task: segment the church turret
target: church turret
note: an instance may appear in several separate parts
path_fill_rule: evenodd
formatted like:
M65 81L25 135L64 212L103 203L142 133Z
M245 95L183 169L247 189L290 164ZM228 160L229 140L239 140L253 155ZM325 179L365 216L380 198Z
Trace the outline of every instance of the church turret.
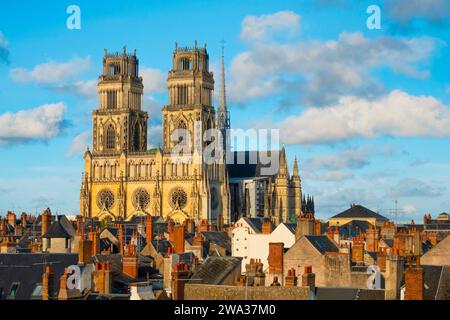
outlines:
M290 215L293 217L301 212L302 208L302 199L301 184L301 180L299 175L298 162L296 157L295 156L293 168L293 173L291 178L290 199L290 210Z
M219 99L219 104L217 114L217 127L220 131L222 135L222 147L225 152L230 150L228 145L229 141L228 132L230 128L230 123L229 114L226 101L226 93L225 78L224 55L224 48L222 45L221 75L221 79Z

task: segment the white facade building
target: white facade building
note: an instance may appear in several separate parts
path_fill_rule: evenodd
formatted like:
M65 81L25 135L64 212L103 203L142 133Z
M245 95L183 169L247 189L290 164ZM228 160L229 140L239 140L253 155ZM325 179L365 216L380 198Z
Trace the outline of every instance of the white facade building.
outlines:
M232 236L231 240L232 244L232 256L237 257L242 257L242 272L245 272L245 268L246 264L250 263L250 259L260 259L263 264L265 271L268 267L269 243L280 242L284 243L284 248L290 248L295 242L295 232L292 226L281 222L271 233L263 233L262 226L262 219L254 218L249 218L243 217L236 222L235 227L232 232Z

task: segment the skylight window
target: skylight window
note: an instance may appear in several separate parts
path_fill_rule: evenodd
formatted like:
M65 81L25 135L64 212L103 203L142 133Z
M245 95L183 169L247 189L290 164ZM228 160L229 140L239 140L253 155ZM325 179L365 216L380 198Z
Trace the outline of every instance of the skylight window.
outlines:
M8 299L15 299L17 294L18 289L20 284L19 282L14 282L11 286L10 290L8 294Z

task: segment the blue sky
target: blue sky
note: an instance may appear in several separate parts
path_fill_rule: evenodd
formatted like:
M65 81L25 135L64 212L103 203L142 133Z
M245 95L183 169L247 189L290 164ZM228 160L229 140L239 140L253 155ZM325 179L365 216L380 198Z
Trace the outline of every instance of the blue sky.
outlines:
M170 66L174 43L189 45L207 43L212 69L217 71L220 61L220 41L225 38L228 99L233 128L279 128L291 165L295 155L299 160L304 193L315 195L318 216L325 219L356 202L390 216L397 199L400 221L420 220L425 212L436 213L450 210L450 72L449 25L450 5L443 1L393 0L365 1L337 0L247 1L49 1L18 1L4 6L0 12L0 168L0 210L39 212L48 207L62 213L77 213L83 151L90 142L91 110L96 107L95 82L100 73L103 50L120 51L125 44L131 52L136 47L145 83L145 108L150 114L149 140L155 146L160 140L160 108L167 100L164 81ZM367 7L374 2L381 7L381 30L370 30L366 27ZM81 7L81 30L66 29L66 8L73 3Z

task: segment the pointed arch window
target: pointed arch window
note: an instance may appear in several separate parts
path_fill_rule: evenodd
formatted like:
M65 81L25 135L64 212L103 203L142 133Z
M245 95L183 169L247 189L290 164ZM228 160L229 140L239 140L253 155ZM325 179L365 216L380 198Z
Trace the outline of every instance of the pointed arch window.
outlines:
M134 134L133 139L135 151L138 151L140 148L141 134L141 130L139 122L138 121L135 125L134 130Z
M110 124L107 129L106 136L106 149L109 150L114 150L115 148L115 136L116 134L114 126L111 124Z

